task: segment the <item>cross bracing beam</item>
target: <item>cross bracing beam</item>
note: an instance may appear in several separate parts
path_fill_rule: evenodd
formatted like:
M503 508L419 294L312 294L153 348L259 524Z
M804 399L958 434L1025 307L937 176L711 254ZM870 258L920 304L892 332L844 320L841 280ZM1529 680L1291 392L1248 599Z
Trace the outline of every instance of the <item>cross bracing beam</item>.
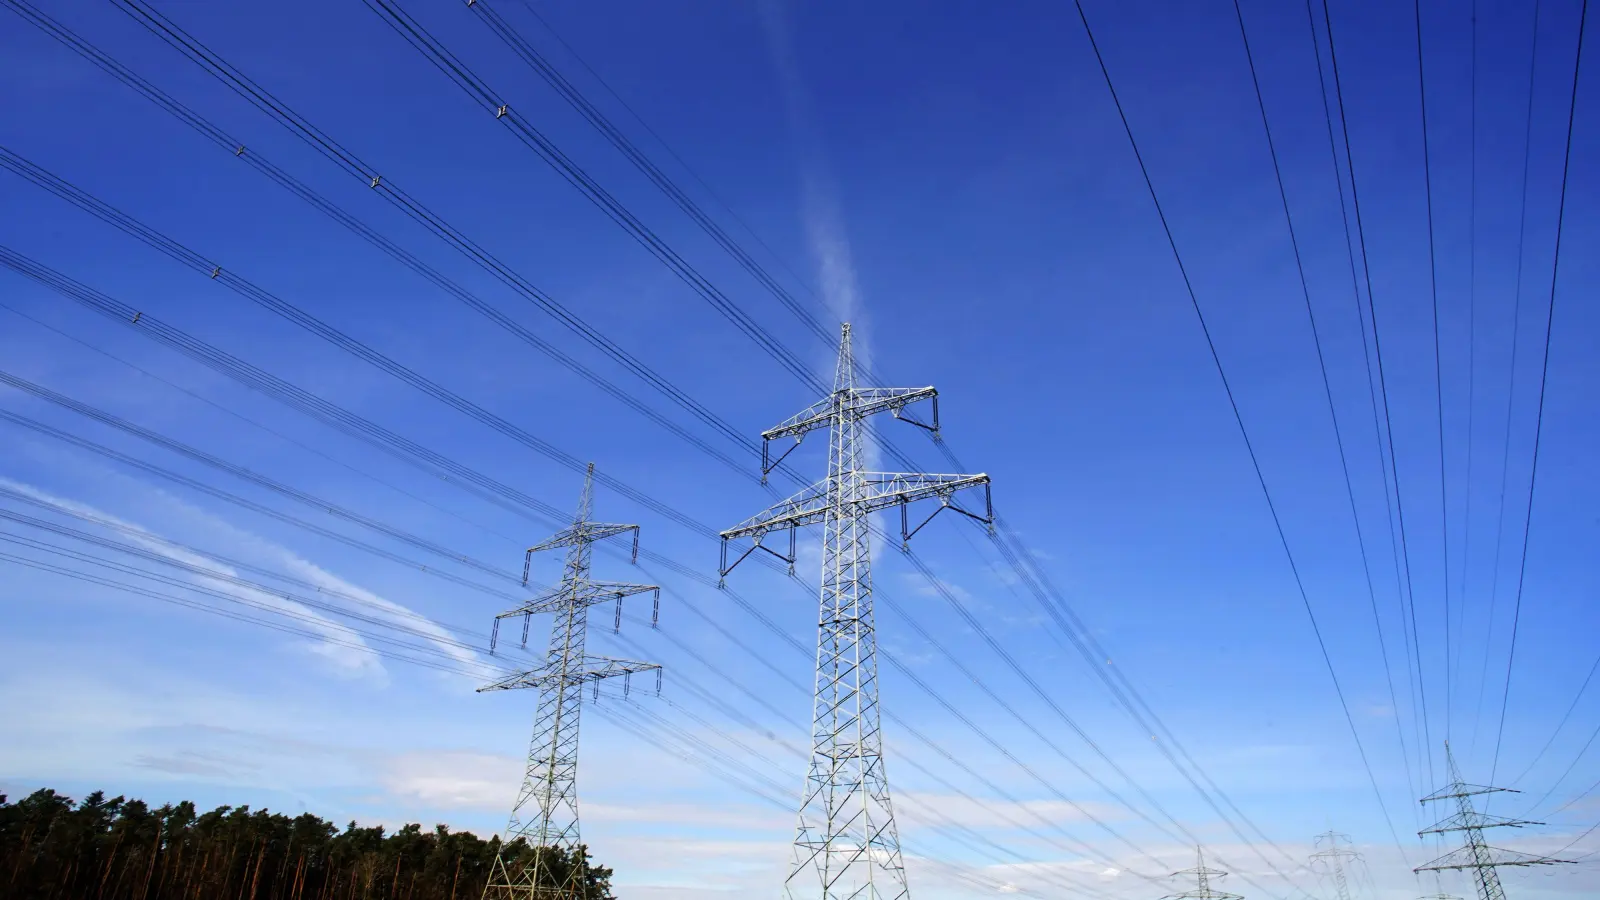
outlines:
M652 627L659 623L660 589L657 585L589 581L570 586L564 585L549 589L514 609L496 615L491 635L490 650L492 654L497 645L500 620L521 616L525 618L538 614L558 612L570 605L590 606L610 601L617 602L613 633L620 629L622 599L649 592L653 594ZM522 643L526 645L526 627Z
M862 464L871 437L863 423L871 415L886 412L938 435L937 408L931 426L901 414L907 405L925 399L938 402L934 388L857 388L849 323L843 326L833 392L764 434L762 473L771 472L794 447L772 461L766 442L793 437L796 446L811 430L829 432L828 477L722 533L722 576L757 549L794 564L796 529L819 523L823 528L817 659L810 762L803 789L785 896L789 900L908 900L909 892L886 775L879 715L876 638L872 600L870 513L899 506L905 540L947 507L984 523L992 522L988 476L868 472ZM956 493L980 487L986 493L983 515L956 506ZM913 502L937 498L940 506L913 529L907 510ZM788 555L762 544L772 531L788 531ZM729 565L728 542L749 537L752 545Z
M795 529L824 522L840 506L851 515L863 517L873 512L899 506L902 513L902 540L907 541L938 512L949 509L987 524L993 521L990 479L987 474L970 475L861 472L852 498L840 500L838 487L830 478L819 481L732 528L720 533L723 543L721 575L725 576L755 549L762 549L793 565L794 559L793 533ZM968 511L955 502L954 495L959 491L980 487L984 489L984 512L980 514ZM909 505L923 499L939 499L939 507L914 527L909 526ZM784 530L790 531L790 550L787 556L763 545L766 534ZM730 564L727 560L728 541L751 537L754 543Z
M660 691L661 669L657 664L585 654L589 606L614 599L618 604L616 627L620 627L621 602L624 597L652 592L659 611L659 588L654 585L594 581L589 577L593 543L632 532L637 558L638 526L591 522L594 466L589 464L577 513L571 525L529 550L525 559L524 584L533 553L555 549L565 550L561 583L495 619L491 652L503 617L523 617L523 645L527 643L529 622L535 613L549 613L553 619L544 661L535 668L512 674L479 688L480 693L532 688L538 695L532 736L522 785L484 892L484 900L594 900L586 886L584 849L579 834L577 792L578 749L583 687L592 684L597 698L601 680L622 677L626 695L632 674L655 670ZM531 863L520 858L519 839L534 851Z
M478 688L477 693L528 688L542 688L564 682L569 685L579 685L615 677L650 671L660 672L662 667L658 664L590 655L584 657L582 666L569 668L563 672L541 672L537 670L515 673Z

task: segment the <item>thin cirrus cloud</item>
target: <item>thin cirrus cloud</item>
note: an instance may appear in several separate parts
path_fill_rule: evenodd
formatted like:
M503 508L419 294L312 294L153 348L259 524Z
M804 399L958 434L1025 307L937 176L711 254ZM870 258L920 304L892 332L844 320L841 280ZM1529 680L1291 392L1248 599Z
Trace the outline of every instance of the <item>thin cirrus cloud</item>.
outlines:
M268 592L250 589L225 580L240 575L233 568L174 544L154 530L79 501L56 495L30 484L0 477L0 484L58 513L91 517L116 525L123 536L141 547L177 563L217 572L221 579L186 573L181 577L209 590L293 617L325 639L311 641L306 647L341 676L387 681L387 672L367 641L347 625L305 605ZM418 613L337 576L291 551L182 503L187 510L209 519L209 533L229 536L233 542L260 555L272 557L295 576L330 591L359 598L369 611L425 637L457 662L479 664L477 654L453 641L443 627Z

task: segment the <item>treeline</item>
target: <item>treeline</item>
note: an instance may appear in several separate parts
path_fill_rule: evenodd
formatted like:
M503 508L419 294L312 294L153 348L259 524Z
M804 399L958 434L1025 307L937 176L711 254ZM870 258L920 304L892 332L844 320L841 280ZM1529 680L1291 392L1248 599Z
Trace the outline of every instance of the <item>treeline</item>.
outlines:
M0 897L33 900L403 900L480 900L502 845L498 836L485 841L469 832L452 832L442 824L427 832L414 823L388 835L382 826L362 828L352 821L344 830L310 813L294 817L227 805L201 814L190 801L153 808L141 801L106 797L98 791L78 802L45 788L12 805L0 794ZM609 869L585 863L590 900L612 900ZM508 845L510 873L517 874L533 861L533 851L520 839ZM553 868L558 878L570 873L573 860L558 849Z

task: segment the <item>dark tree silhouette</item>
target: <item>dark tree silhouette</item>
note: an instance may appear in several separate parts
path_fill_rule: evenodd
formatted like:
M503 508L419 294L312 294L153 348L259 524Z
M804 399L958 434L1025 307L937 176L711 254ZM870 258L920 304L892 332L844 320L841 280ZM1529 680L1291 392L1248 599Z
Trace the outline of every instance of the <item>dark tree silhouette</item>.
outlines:
M308 812L295 817L227 805L202 814L188 801L152 809L143 802L93 792L80 802L43 788L13 805L0 794L0 898L22 900L469 900L479 900L501 844L498 835L486 841L469 832L452 832L442 824L429 831L412 823L389 835L382 826L362 828L352 821L344 830ZM589 863L585 847L573 855L556 848L555 875L564 878L574 864L585 865L591 900L615 900L610 888L612 870ZM520 839L508 846L513 874L532 862L533 850Z

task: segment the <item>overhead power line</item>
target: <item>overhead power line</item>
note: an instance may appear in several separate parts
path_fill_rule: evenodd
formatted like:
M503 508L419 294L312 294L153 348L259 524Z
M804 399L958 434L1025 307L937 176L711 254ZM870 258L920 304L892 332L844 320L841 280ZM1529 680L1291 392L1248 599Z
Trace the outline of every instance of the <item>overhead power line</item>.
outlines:
M1491 781L1498 767L1502 745L1514 667L1527 567L1527 561L1540 452L1556 298L1559 280L1559 271L1576 108L1589 0L1583 0L1577 27L1577 39L1566 129L1562 174L1555 229L1555 238L1536 416L1530 476L1529 498L1524 521L1518 576L1504 685L1491 772Z
M357 604L373 609L374 613L359 612L314 596L288 591L264 582L244 578L214 565L202 565L133 544L114 540L0 508L0 518L25 526L178 570L195 578L228 586L253 595L271 597L366 625L392 630L412 638L419 638L434 646L401 645L413 650L432 653L491 672L498 669L475 659L478 647L450 636L443 627L430 629L431 621L407 611L403 613L363 599ZM192 583L74 551L59 545L0 530L0 539L33 549L102 565L177 587L190 588ZM311 592L335 598L354 597L346 592L323 589L316 585L301 581ZM278 607L241 599L247 606L279 613ZM285 611L280 613L308 621L317 620ZM225 590L217 595L234 596Z
M1226 395L1279 538L1323 659L1376 798L1397 845L1399 840L1358 732L1329 652L1263 472L1205 316L1149 172L1103 56L1096 41L1081 0L1074 1L1091 47L1128 139L1199 324Z
M422 550L506 581L516 582L515 576L500 567L444 547L432 541L312 495L239 465L235 464L29 381L0 370L0 383L99 423L286 497ZM504 599L516 599L516 594L500 593Z
M215 566L266 578L372 610L388 618L408 619L427 627L436 627L459 637L475 639L483 646L491 635L442 622L403 607L281 572L243 560L172 539L133 525L49 500L42 495L35 496L0 485L0 498L27 505L123 535L137 542L156 543L180 554L205 560ZM104 537L39 518L0 508L0 517L32 527L166 564L175 557L167 554L154 553L135 544L110 541Z
M280 109L281 104L268 96L271 102L264 106L257 104L265 111L273 115L281 122L292 129L299 129L299 133L317 145L328 140L325 135L311 128L296 116L285 109ZM228 82L228 73L233 73L232 78L243 79L243 75L238 75L236 70L211 54L212 61L223 68L214 69L208 66L207 70ZM246 79L239 81L229 82L236 90L246 93L250 96L256 96L256 87ZM917 468L914 464L909 461L906 456L891 444L886 443L885 446L889 453L907 464L908 468ZM374 175L373 178L380 190L394 191L392 184L381 179L381 176ZM392 196L401 198L406 209L416 212L419 208L407 198L397 192ZM104 57L104 54L100 54L90 48L90 52L97 54L94 59L103 68L107 68L107 61ZM163 105L170 112L178 113L171 102L162 102L158 95L150 97ZM732 427L720 422L719 427L726 432L732 432ZM148 85L146 82L143 88L138 88L147 96L151 96ZM81 39L75 44L71 45L83 52ZM431 222L437 218L427 214L422 217ZM188 48L187 52L191 54L196 51L192 48ZM110 61L110 65L116 65L114 61ZM178 116L188 121L184 115ZM360 175L364 173L368 170L363 169ZM342 148L337 148L343 153ZM391 196L387 192L385 196ZM247 158L252 155L246 154ZM9 3L15 0L8 0ZM441 236L448 236L442 233ZM272 174L269 170L268 174Z
M437 567L424 564L378 546L323 527L173 471L150 463L31 418L0 409L0 420L88 451L163 479L302 529L326 539L343 544L475 591L513 601L518 599L517 595L479 584Z
M622 107L725 212L786 272L809 294L815 297L815 291L801 275L778 253L761 238L696 170L602 77L552 25L548 19L541 15L533 2L521 0L522 6L578 63ZM831 343L832 333L828 330L824 335Z
M200 265L191 264L191 268L203 270L205 261L173 242L126 216L106 206L101 202L85 194L68 184L19 158L15 158L22 164L21 168L24 173L39 178L45 186L60 195L73 200L88 211L95 212L113 223L117 224L136 236L149 242L154 238L153 246L163 249L177 248L191 259L201 259ZM347 430L354 426L358 435L370 438L376 433L392 448L396 446L404 447L408 453L416 453L420 450L413 444L381 430L375 430L376 427L319 400L309 401L305 396L297 396L294 401L303 410L314 410L314 415ZM57 273L50 273L44 280L59 289L64 289L82 302L89 302L102 311L107 311L108 305L101 298L98 303L92 298L86 298L84 290L74 288L69 285L63 288L63 278ZM317 321L308 315L278 301L268 307L276 312L290 311L291 320L299 324ZM138 311L131 311L124 308L118 314L119 318L153 328L158 327L158 323L150 317L142 316ZM265 383L266 389L282 396L284 386L280 383L274 384L260 377L260 373L252 373L247 376L253 386L261 387ZM608 483L625 494L638 499L641 493L628 488L613 480ZM330 328L321 326L313 328L315 332L323 336L338 335ZM39 271L42 267L30 268L24 267L18 270L39 278ZM218 361L214 354L202 354L199 358L213 365ZM223 365L223 370L228 374L239 377L238 367ZM480 478L472 478L473 483L483 487L484 481ZM338 343L347 348L352 345L336 338ZM696 528L703 533L710 531L704 525ZM431 461L437 464L444 464L436 455ZM670 508L659 506L654 508L659 512ZM681 523L688 521L678 514L677 520ZM382 366L394 375L395 370ZM191 344L188 349L192 353L195 348ZM498 493L505 495L505 491L496 489ZM220 267L213 266L212 271L217 271ZM0 162L5 162L4 158L0 158ZM245 294L251 297L253 292ZM359 354L366 358L366 354ZM456 468L458 475L460 470ZM570 463L571 459L565 461Z
M1581 685L1547 741L1524 769L1511 783L1514 786L1528 776L1549 751L1571 718L1600 668L1600 656L1597 656Z
M1511 427L1516 395L1525 252L1528 187L1530 171L1532 128L1538 54L1539 20L1542 0L1535 0L1533 8L1523 149L1523 158L1519 206L1516 264L1505 413L1502 432L1502 461L1496 516L1495 551L1483 651L1478 679L1478 692L1474 707L1474 722L1468 752L1475 751L1489 676L1488 666L1495 632L1494 623L1500 584L1500 567L1504 542L1505 509L1510 459Z
M693 434L538 335L307 185L55 20L23 0L0 0L23 18L191 128L216 147L248 165L501 328L678 437L745 475L746 462L733 462ZM361 179L400 210L592 346L615 361L696 417L751 452L750 444L741 431L728 426L667 379L652 370L431 211L376 175L366 175L367 169L345 170ZM289 128L297 119L279 119ZM345 157L336 154L330 157L337 163Z
M436 503L418 494L351 463L341 460L324 450L247 416L232 405L216 401L77 336L71 335L33 316L0 302L0 308L28 321L41 328L123 366L251 427L331 463L353 474L394 491L399 494L488 534L519 545L519 541L489 525Z
M460 395L291 303L226 270L213 261L8 150L0 146L0 165L141 241L191 269L410 386L573 471L581 472L586 464L580 458ZM676 523L696 531L694 523L671 506L612 477L602 475L604 485ZM20 255L5 250L0 262L23 271L6 259ZM701 534L710 530L700 527Z
M522 120L488 86L398 7L379 1L370 4L402 37L429 56L430 60L489 112L512 129L516 136L534 150L563 177L658 258L757 345L804 382L816 383L816 375L775 337L725 297L643 223L534 127ZM383 175L337 144L155 9L139 0L120 0L119 6L156 35L232 88L352 174L360 174L373 188L383 188Z
M139 330L151 329L145 333L164 335L176 346L187 348L203 361L217 362L219 352L163 325L154 317L129 314L129 310L117 306L115 301L93 293L55 273L49 273L54 276L46 282L59 289L66 291L71 297L87 304L93 309L110 314L126 323L138 319L136 326ZM472 479L469 483L487 485L495 490L494 496L517 500L543 512L548 506L453 463L446 458L428 457L431 462L447 466L448 470ZM319 418L335 423L362 423L365 427L354 432L358 436L371 437L377 427L318 398L318 402L302 409L315 410ZM303 402L306 398L282 390L278 383L258 371L253 378L236 367L223 365L219 370L236 377L246 377L246 383L268 391L274 396L282 400L286 397L295 398ZM664 557L656 557L646 551L644 555L677 572L698 579L702 584L715 585L715 580ZM125 455L109 451L112 457L129 464L136 464L144 470L162 477L174 477L164 471L140 462L133 461ZM59 432L52 435L72 442L83 448L105 453L107 449ZM22 266L26 258L13 258L0 249L0 262ZM207 487L196 487L216 496L231 500L232 496ZM18 270L37 275L33 270L23 267ZM746 610L755 610L748 602L744 602ZM379 446L392 449L394 445L386 443ZM337 539L350 540L339 535ZM407 455L402 459L414 459ZM519 511L521 507L510 507ZM421 450L412 446L411 450ZM190 484L194 488L198 483ZM924 685L924 689L932 691Z
M1289 200L1256 66L1239 0L1233 2L1272 165L1314 344L1324 392L1361 559L1363 572L1391 703L1396 712L1394 719L1408 785L1412 783L1409 762L1389 658L1371 569L1344 441L1340 427L1324 350Z
M1377 367L1379 395L1383 416L1383 440L1386 446L1390 473L1394 481L1393 501L1399 529L1401 567L1404 577L1404 613L1410 624L1408 655L1412 664L1408 678L1412 678L1418 701L1415 706L1421 717L1422 734L1419 749L1430 783L1435 782L1430 717L1422 659L1404 505L1404 492L1395 450L1394 429L1374 291L1347 113L1332 21L1328 0L1322 0L1323 23L1328 42L1330 63L1351 190L1351 207L1355 220L1357 241L1368 302L1367 311L1372 338L1373 357Z
M467 6L525 63L693 221L792 314L824 345L831 349L835 331L823 323L741 246L678 185L618 128L529 41L487 0L477 0ZM538 17L530 5L528 10Z
M1472 0L1470 8L1470 111L1469 115L1468 320L1467 352L1468 366L1464 518L1457 616L1461 645L1457 650L1450 677L1458 682L1461 662L1465 655L1467 591L1471 567L1474 467L1476 391L1476 342L1478 311L1476 251L1478 240L1478 86L1479 79L1478 52L1478 1Z
M1361 280L1356 261L1356 237L1352 233L1350 205L1347 201L1332 113L1312 0L1306 0L1308 27L1318 79L1318 92L1324 117L1332 170L1341 216L1341 228L1351 282L1353 307L1362 349L1363 366L1372 418L1374 444L1384 496L1384 520L1391 550L1408 686L1408 700L1412 713L1415 742L1419 758L1425 751L1422 736L1424 730L1416 696L1418 691L1411 634L1407 627L1407 586L1402 579L1401 544L1393 513L1395 498L1391 492L1389 460L1384 454L1384 430L1380 415L1379 387L1374 372L1373 351L1368 339L1368 316L1362 305ZM1404 762L1408 784L1416 785L1407 755ZM1398 703L1396 709L1396 726L1403 734ZM1362 240L1362 266L1366 267L1364 234ZM1339 88L1341 121L1344 117L1341 88ZM1330 57L1333 50L1329 31ZM1352 197L1354 185L1352 168Z
M93 583L272 628L359 651L384 655L447 672L480 679L497 670L489 666L467 667L451 655L435 648L415 645L375 632L360 630L219 590L66 548L0 531L0 541L36 550L231 603L318 626L308 629L257 619L167 593L12 554L0 553L0 560ZM350 637L376 641L395 648L389 651L372 648ZM425 659L428 655L438 656L455 664ZM279 591L262 591L281 596ZM303 603L303 598L290 601Z
M1416 38L1416 57L1418 76L1423 163L1429 256L1429 269L1432 317L1437 429L1439 452L1441 515L1444 645L1445 731L1446 741L1450 738L1453 706L1450 578L1448 495L1442 390L1442 357L1440 345L1439 309L1433 197L1422 23L1420 0L1413 0Z

